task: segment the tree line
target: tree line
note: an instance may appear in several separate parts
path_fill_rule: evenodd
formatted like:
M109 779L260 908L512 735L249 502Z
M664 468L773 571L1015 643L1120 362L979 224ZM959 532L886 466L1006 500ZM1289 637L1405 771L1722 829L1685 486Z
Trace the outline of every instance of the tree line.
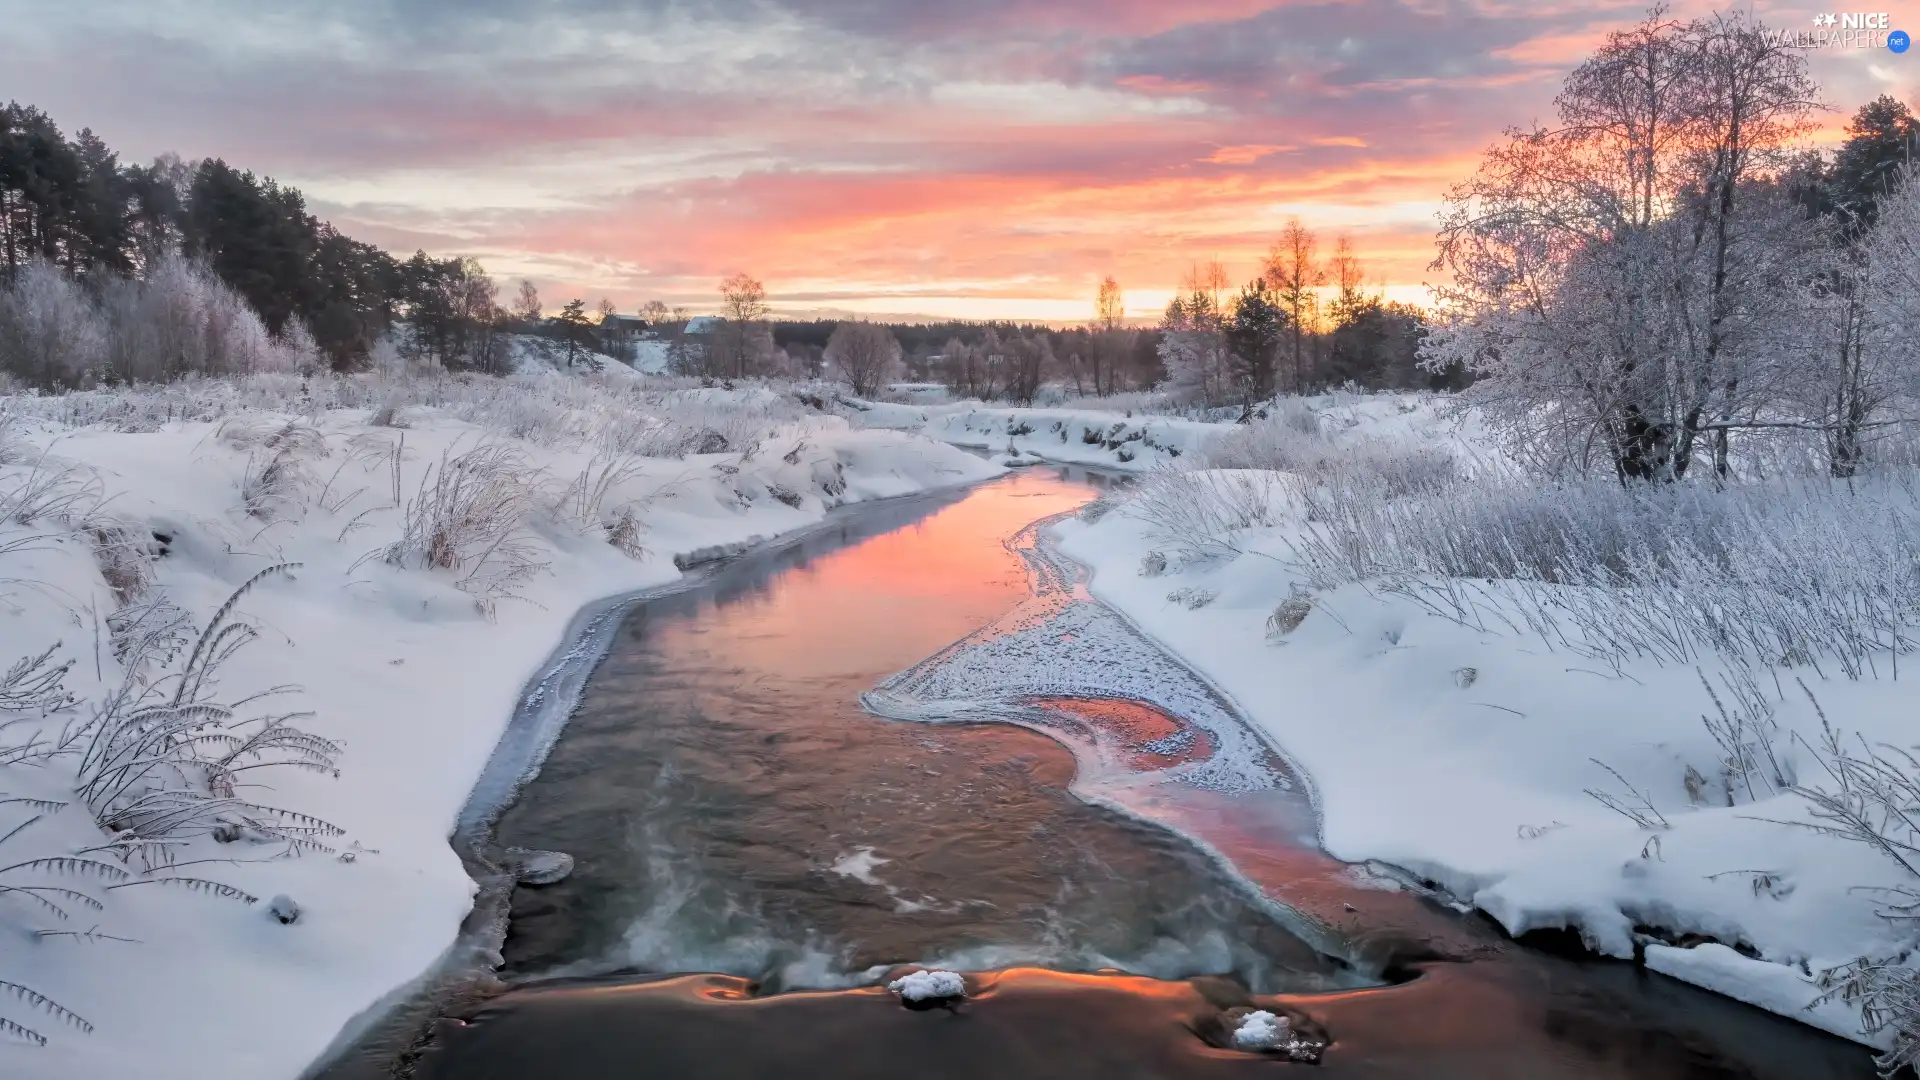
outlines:
M157 290L190 288L202 300L212 287L229 292L256 316L268 336L293 349L309 347L336 370L363 365L376 345L403 318L412 332L401 343L419 355L447 366L497 370L503 359L501 334L513 317L497 305L498 287L476 260L415 254L406 260L343 234L311 213L301 191L213 158L192 162L167 154L146 165L127 164L89 129L68 138L44 111L13 102L0 109L0 285L17 292L34 266L59 273L78 290L64 300L94 304L100 325L129 317L129 304L108 302L140 283ZM68 383L152 374L97 358L100 368L62 374ZM29 289L39 304L61 289L47 274L38 274ZM13 340L33 330L20 327L28 297L13 298ZM192 265L185 270L165 270L174 258ZM170 361L146 365L166 370Z
M1385 300L1383 290L1368 290L1363 265L1347 237L1338 237L1332 256L1322 261L1315 232L1291 218L1254 276L1233 293L1227 269L1216 260L1192 266L1160 321L1157 351L1166 372L1166 387L1179 397L1210 407L1237 405L1245 412L1277 393L1304 394L1350 384L1364 389L1459 388L1468 376L1458 364L1422 369L1418 357L1429 328L1420 308Z
M1857 109L1837 154L1821 156L1803 145L1824 105L1808 73L1804 51L1744 13L1675 21L1657 9L1638 25L1615 33L1567 78L1555 103L1556 123L1511 131L1448 197L1434 268L1448 272L1441 317L1421 353L1428 367L1462 366L1476 374L1475 395L1495 432L1545 472L1610 473L1624 482L1727 476L1783 453L1815 452L1835 477L1849 477L1912 416L1920 322L1920 185L1911 184L1920 126L1905 104L1886 96Z

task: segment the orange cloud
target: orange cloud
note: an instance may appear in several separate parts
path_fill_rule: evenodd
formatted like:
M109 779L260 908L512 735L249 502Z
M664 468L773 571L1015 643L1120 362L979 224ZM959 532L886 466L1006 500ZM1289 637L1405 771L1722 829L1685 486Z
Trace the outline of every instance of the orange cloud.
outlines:
M1220 147L1202 161L1210 164L1243 165L1251 164L1275 153L1296 149L1292 145L1249 144ZM1315 145L1327 145L1317 141Z

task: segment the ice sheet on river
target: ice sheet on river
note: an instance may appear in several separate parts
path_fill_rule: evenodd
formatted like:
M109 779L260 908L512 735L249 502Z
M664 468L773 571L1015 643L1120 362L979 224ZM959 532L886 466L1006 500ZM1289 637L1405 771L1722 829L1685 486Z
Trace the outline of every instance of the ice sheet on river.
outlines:
M1299 782L1288 766L1239 720L1236 711L1217 690L1144 637L1124 617L1087 595L1083 571L1049 544L1045 532L1057 517L1030 524L1007 543L1029 569L1033 595L1010 613L908 669L886 679L862 698L868 710L902 721L1011 721L1050 734L1071 746L1092 774L1081 779L1097 788L1133 776L1231 793L1296 788ZM1096 710L1049 707L1049 699L1117 699L1144 703L1167 713L1183 729L1149 738L1102 722ZM1141 755L1171 755L1179 759L1166 767L1142 772ZM1211 753L1185 754L1204 736Z

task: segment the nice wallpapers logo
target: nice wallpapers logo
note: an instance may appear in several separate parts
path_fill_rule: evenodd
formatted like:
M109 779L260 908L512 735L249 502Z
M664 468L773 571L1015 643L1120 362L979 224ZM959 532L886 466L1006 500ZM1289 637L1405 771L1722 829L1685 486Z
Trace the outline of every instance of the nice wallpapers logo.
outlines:
M1885 49L1896 54L1906 53L1912 44L1908 31L1893 29L1888 12L1828 12L1811 16L1812 29L1779 32L1782 43L1801 48L1862 49Z

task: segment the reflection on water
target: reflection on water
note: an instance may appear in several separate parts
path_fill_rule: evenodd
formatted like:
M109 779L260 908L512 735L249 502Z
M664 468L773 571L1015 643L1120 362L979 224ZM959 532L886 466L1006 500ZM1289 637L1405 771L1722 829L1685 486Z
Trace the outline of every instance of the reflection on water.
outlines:
M514 973L703 970L747 975L785 986L841 985L872 978L872 967L930 961L972 970L1028 962L1081 970L1113 966L1171 976L1229 971L1261 989L1353 986L1357 979L1283 930L1266 904L1203 855L1164 832L1084 804L1068 794L1074 759L1049 739L1002 725L927 726L883 722L859 711L860 692L1014 606L1028 593L1021 560L1003 544L1025 524L1086 501L1091 488L1029 474L1004 481L906 528L788 570L772 587L719 606L696 602L645 608L630 619L541 773L498 826L502 844L569 851L579 858L574 876L559 886L518 891L505 955ZM1139 741L1177 759L1180 726L1160 717L1166 731Z
M1202 1036L1226 1006L1256 1003L1324 1023L1335 1039L1322 1068L1353 1077L1867 1078L1866 1054L1835 1039L1621 965L1584 966L1534 955L1407 893L1383 890L1299 841L1313 832L1310 810L1284 764L1233 723L1229 707L1163 658L1137 651L1020 528L1091 497L1085 482L1031 472L985 487L917 522L771 574L723 576L707 589L646 605L630 618L545 767L498 827L501 844L571 851L578 868L562 885L516 891L506 970L514 978L591 977L510 992L443 1037L422 1065L425 1077L882 1077L1203 1077L1285 1066L1210 1046ZM1030 964L1082 972L1114 967L1166 980L1026 970L993 975L957 1015L907 1012L869 984L889 967L911 961L976 971ZM956 722L1002 715L1053 737L996 723L894 723L860 712L859 695L886 680L892 708ZM1095 678L1058 631L1063 621L1112 666ZM1098 797L1143 821L1078 800L1093 770ZM1373 986L1365 971L1420 975L1405 986ZM1042 579L1042 602L1030 605L1029 569ZM1173 697L1178 717L1139 702ZM942 649L970 633L977 650Z

